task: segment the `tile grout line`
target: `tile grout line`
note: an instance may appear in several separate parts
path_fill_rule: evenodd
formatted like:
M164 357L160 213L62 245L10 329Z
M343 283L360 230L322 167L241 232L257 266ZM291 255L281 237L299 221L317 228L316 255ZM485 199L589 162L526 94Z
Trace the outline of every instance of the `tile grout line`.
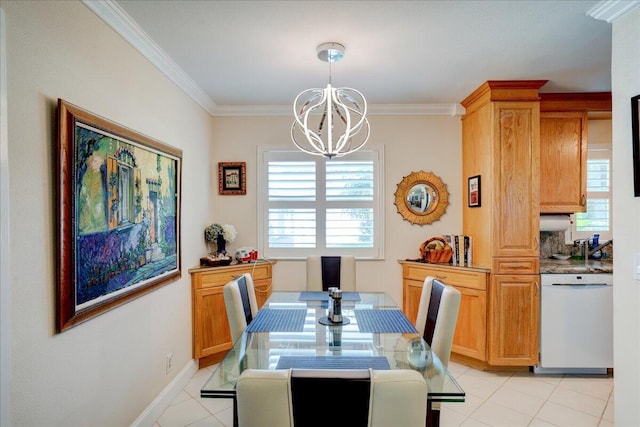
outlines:
M538 416L544 407L546 403L550 402L549 399L553 394L559 386L562 381L562 380L567 376L563 374L559 381L555 384L554 385L553 389L545 399L543 403L533 416L531 421L529 424L533 423L536 419L543 421L546 423L556 426L556 424L550 422L542 419L543 418L538 418ZM554 403L556 402L552 402L550 403ZM550 384L552 383L547 383ZM560 427L562 426L557 426Z

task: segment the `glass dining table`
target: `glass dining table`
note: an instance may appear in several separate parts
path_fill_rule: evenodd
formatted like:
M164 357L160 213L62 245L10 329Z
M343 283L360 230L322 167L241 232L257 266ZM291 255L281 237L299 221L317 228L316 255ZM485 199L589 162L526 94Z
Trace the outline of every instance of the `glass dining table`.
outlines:
M410 369L422 372L428 386L426 400L429 411L433 402L465 402L465 393L453 376L441 362L388 294L373 292L343 292L342 306L343 324L335 325L325 325L330 303L328 292L303 292L274 292L223 359L201 389L201 397L235 399L235 386L239 376L245 369L262 369L267 370L295 368L306 369Z

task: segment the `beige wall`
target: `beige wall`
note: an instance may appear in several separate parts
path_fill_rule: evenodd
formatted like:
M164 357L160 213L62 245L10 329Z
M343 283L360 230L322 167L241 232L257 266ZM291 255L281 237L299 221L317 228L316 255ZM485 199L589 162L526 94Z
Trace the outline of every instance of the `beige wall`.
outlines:
M131 424L181 369L191 363L191 315L190 278L186 270L203 252L202 231L210 217L210 145L213 138L211 117L79 1L3 1L1 5L7 15L8 127L10 170L10 253L12 313L11 425L38 426L122 426ZM60 334L54 333L55 297L55 245L54 150L56 134L56 98L61 98L113 121L183 150L182 217L182 279ZM173 352L174 371L165 376L165 355Z
M460 233L462 224L461 213L462 194L461 157L461 126L459 117L445 116L371 116L371 138L367 144L381 146L385 148L385 260L357 262L357 289L389 292L398 304L402 304L402 292L401 267L396 260L419 257L419 245L429 237L446 233ZM212 154L213 163L224 161L247 161L247 196L219 196L216 190L212 202L212 221L235 224L239 237L229 248L257 245L256 213L257 199L257 146L275 147L280 146L293 147L289 134L292 118L283 116L257 117L218 117L213 120L215 125ZM442 178L450 193L450 204L441 220L425 226L411 225L399 215L394 204L394 195L398 183L411 172L421 170L430 171ZM279 261L274 270L274 289L289 290L304 288L305 279L305 265L303 261ZM211 180L217 180L213 171Z
M609 119L601 119L593 120L593 119L588 121L588 132L587 132L589 144L602 144L611 145L612 141L612 121Z
M129 425L191 360L191 318L190 281L187 271L207 251L202 240L202 229L213 221L234 223L240 234L231 248L256 244L256 161L258 145L289 145L290 117L267 117L211 118L81 3L64 1L23 2L3 0L2 7L6 12L8 72L10 191L12 323L9 333L12 345L11 378L12 425ZM182 279L60 334L55 334L55 244L54 151L57 97L183 150L182 218ZM369 144L385 146L386 260L365 262L358 266L358 283L363 289L386 290L401 304L400 259L418 256L418 245L432 235L461 231L460 119L454 116L375 116L370 119L375 131ZM408 173L419 170L431 171L442 178L451 193L450 206L440 222L420 227L402 220L392 202L397 183ZM217 196L217 165L218 161L247 161L248 170L248 196ZM275 289L296 289L304 282L304 262L287 261L275 267ZM175 371L165 376L165 354L173 352Z
M633 278L634 267L633 258L640 254L640 199L634 197L633 178L631 121L630 108L630 98L640 93L640 7L613 22L612 55L613 136L613 204L615 208L613 212L615 248L614 267L614 322L615 412L616 426L640 426L640 421L640 324L640 281Z
M240 234L230 248L256 244L256 146L289 145L290 117L220 117L212 119L80 2L2 0L7 26L10 186L10 287L13 307L9 334L12 346L11 375L12 425L128 425L142 412L180 369L191 361L190 281L187 272L205 252L201 230L212 221L233 223ZM59 97L171 145L184 150L182 232L183 279L56 336L54 332L55 282L55 231L53 181L54 171L55 101ZM434 235L460 231L463 181L460 164L460 118L441 116L372 116L372 145L384 145L386 154L385 187L385 260L363 262L358 265L358 288L388 291L401 303L401 278L397 259L417 257L419 243ZM640 251L640 199L633 198L629 98L640 93L640 8L613 24L613 124L616 248L614 302L615 321L616 425L640 425L640 314L640 288L632 276L632 255ZM403 221L392 204L396 185L407 173L423 169L438 174L449 187L451 204L441 221L422 227ZM217 165L218 161L247 161L248 191L246 196L217 196ZM275 269L275 289L298 289L304 281L304 262L288 261L279 263ZM165 376L164 356L173 351L175 371Z

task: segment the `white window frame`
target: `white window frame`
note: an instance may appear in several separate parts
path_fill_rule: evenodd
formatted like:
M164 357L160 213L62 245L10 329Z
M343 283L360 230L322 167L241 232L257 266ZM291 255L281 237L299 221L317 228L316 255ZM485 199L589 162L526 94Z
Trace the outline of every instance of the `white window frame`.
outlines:
M600 235L599 240L601 242L612 239L613 235L613 173L612 150L612 146L609 144L589 144L587 149L588 151L588 159L609 159L609 173L610 171L609 182L609 189L608 193L594 192L587 192L587 200L591 198L602 198L603 194L608 194L609 204L609 231L578 231L576 228L576 214L571 214L572 226L572 237L574 240L583 239L591 239L595 233Z
M367 147L337 160L373 160L374 166L374 182L373 209L374 225L373 229L374 239L372 248L326 248L322 247L310 248L268 248L268 169L268 162L275 160L289 160L327 162L332 161L319 156L313 156L289 147L258 147L257 163L258 167L257 200L258 249L261 256L266 258L287 260L304 259L311 255L353 255L359 259L384 259L384 146L368 146ZM323 201L317 201L313 203L318 210L323 210L325 205ZM316 185L324 185L325 176L318 176ZM324 230L324 225L318 225L318 230ZM318 238L317 243L325 240Z

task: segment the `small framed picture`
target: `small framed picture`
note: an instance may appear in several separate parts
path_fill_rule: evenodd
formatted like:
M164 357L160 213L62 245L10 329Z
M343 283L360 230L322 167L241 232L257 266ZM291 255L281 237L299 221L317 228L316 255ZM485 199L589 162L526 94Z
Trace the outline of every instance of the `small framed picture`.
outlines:
M219 195L246 195L246 162L218 162Z
M481 207L481 179L480 175L476 175L468 178L468 207Z

